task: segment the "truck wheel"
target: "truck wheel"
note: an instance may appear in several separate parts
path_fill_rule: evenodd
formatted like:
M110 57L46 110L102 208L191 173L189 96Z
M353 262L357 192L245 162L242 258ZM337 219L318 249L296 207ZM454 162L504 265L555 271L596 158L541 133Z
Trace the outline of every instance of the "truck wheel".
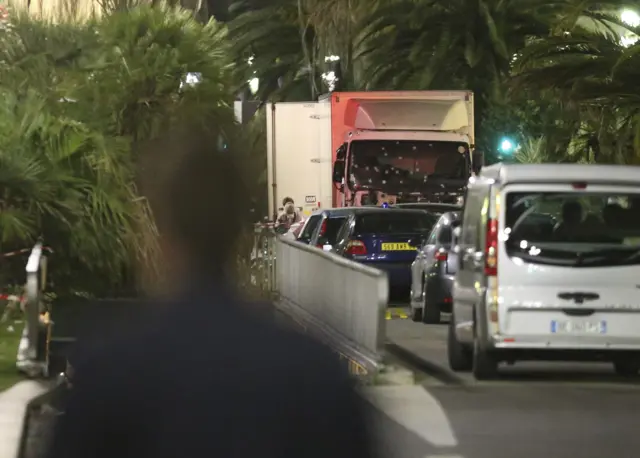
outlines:
M449 365L452 370L458 372L469 372L472 368L472 354L471 349L466 347L461 343L458 340L455 333L455 322L452 315L449 325L447 344L447 353Z
M476 380L491 380L496 378L498 374L498 360L495 355L485 350L480 347L479 340L476 335L474 339L472 372Z

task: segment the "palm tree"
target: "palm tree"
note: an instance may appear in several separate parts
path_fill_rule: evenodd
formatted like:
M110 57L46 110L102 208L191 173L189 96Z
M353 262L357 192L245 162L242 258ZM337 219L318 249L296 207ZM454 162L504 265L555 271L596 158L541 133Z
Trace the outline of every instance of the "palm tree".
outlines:
M0 128L0 209L0 250L26 247L41 235L56 251L55 268L50 271L58 291L68 289L96 293L112 292L128 281L137 263L153 265L157 248L157 236L152 215L137 185L137 153L139 146L180 120L213 126L231 135L235 130L224 32L214 23L203 25L197 22L189 11L164 7L140 7L83 23L60 23L55 25L17 14L13 21L13 29L1 37L0 58L0 109L3 122ZM187 72L200 73L201 83L193 87L183 84Z
M638 162L640 147L640 98L638 94L640 90L638 65L640 61L640 43L625 48L618 34L610 30L595 30L576 28L571 32L538 40L523 51L515 70L512 82L513 90L527 91L531 94L552 93L559 100L578 108L575 115L578 120L567 152L571 156L581 151L585 160L600 162L629 163Z
M316 63L315 31L308 25L305 12L300 10L297 0L280 0L271 5L257 9L241 10L239 5L235 5L234 11L236 15L229 23L229 38L231 56L235 62L236 77L239 88L246 87L247 81L254 78L259 79L259 87L256 97L260 100L267 100L272 96L278 99L296 98L307 101L320 93L321 80Z
M453 0L445 3L432 0L400 0L385 8L380 8L364 19L368 26L363 33L358 59L364 59L368 65L365 73L368 78L366 86L372 89L471 89L476 95L476 117L483 127L478 143L484 148L491 148L501 133L499 127L494 133L486 129L486 122L492 111L505 111L504 107L513 107L519 105L530 110L530 103L505 91L514 65L520 58L520 54L530 43L559 31L572 30L582 23L610 24L608 15L600 13L602 8L619 7L629 2L601 2L562 0L546 4L531 0L517 0L506 2L495 0Z
M355 89L360 87L361 68L356 60L356 38L360 32L360 20L369 9L378 7L379 0L281 0L267 4L254 5L249 2L237 3L231 7L235 15L229 23L229 37L232 53L237 64L238 80L243 84L249 79L258 78L261 84L256 98L261 100L276 99L312 100L329 89L322 79L322 74L330 70L335 71L340 77L340 89ZM336 57L340 60L327 62L327 59Z

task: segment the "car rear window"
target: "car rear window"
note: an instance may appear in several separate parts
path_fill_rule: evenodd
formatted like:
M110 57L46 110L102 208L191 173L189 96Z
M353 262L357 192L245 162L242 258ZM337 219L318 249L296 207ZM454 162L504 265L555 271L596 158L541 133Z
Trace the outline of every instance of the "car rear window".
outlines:
M311 239L313 233L316 228L320 222L321 218L321 215L313 215L307 222L299 236L298 240L302 242L309 243Z
M339 231L346 219L346 217L333 217L326 220L326 231L323 237L321 237L317 242L324 244L326 243L331 245L335 244L337 236Z
M508 255L520 258L529 263L564 265L580 267L633 264L640 264L640 194L594 193L585 192L575 193L548 193L537 192L525 193L520 192L506 194L505 246Z
M359 215L356 217L355 234L388 234L421 233L430 231L437 221L437 217L433 214L422 211L411 212L389 210L381 212Z
M415 209L427 211L436 215L439 216L447 212L454 211L460 208L454 205L449 206L445 205L432 205L416 203L414 204L398 204L397 207L404 209Z

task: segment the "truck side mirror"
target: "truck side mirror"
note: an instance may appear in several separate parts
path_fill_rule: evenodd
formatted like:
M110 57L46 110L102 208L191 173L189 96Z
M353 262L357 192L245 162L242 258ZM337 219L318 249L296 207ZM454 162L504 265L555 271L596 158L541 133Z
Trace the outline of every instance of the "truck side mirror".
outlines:
M472 158L472 170L474 174L479 174L481 170L484 165L484 152L480 150L477 149L473 151Z
M343 143L336 151L336 160L339 161L345 161L346 157L347 149L347 143Z

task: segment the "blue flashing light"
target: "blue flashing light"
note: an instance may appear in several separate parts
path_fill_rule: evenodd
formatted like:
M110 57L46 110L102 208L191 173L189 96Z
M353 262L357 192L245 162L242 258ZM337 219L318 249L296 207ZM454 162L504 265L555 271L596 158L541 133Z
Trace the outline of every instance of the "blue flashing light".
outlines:
M384 208L388 208L390 207L388 203L387 202L383 202L385 203L382 203L381 207Z

